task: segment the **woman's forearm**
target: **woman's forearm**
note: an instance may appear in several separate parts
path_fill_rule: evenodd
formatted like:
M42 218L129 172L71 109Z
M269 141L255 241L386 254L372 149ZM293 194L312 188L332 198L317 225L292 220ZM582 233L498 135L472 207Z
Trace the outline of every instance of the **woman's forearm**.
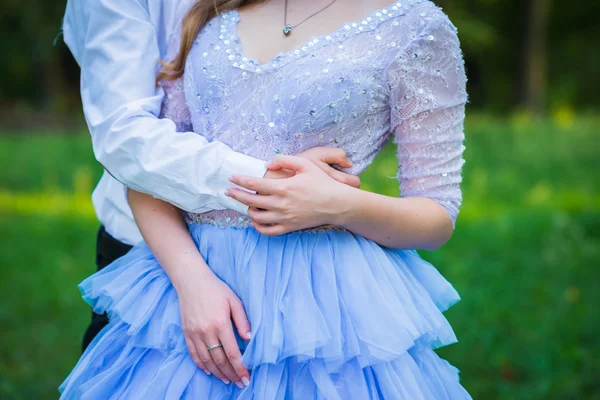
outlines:
M147 195L128 189L128 199L137 224L145 241L173 283L175 290L180 291L181 283L192 276L197 276L204 273L208 274L212 273L196 247L192 239L179 209L170 204Z
M240 353L231 322L233 320L241 337L249 341L251 329L242 303L229 287L217 277L208 266L194 243L178 208L144 194L129 190L128 197L137 224L147 244L162 267L169 277L178 295L182 328L189 353L195 363L207 373L212 373L226 384L233 380L240 389L249 383L250 374L242 363ZM211 352L208 346L220 343L222 347Z
M340 195L340 212L333 223L374 241L381 245L393 248L434 250L440 247L450 239L453 231L453 225L449 216L444 207L429 198L417 197L398 198L385 196L353 188L347 188L345 192Z

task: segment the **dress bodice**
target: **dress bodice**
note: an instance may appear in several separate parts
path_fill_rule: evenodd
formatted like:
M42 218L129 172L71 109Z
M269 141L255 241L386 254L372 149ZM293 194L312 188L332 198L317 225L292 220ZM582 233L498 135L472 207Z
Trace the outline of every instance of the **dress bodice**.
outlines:
M431 198L445 207L452 219L456 218L461 200L460 188L463 146L463 124L466 99L464 67L456 30L443 12L429 1L410 0L377 10L364 20L345 24L333 33L314 37L301 47L278 55L266 64L245 57L237 33L238 12L234 10L216 17L201 31L188 57L183 81L168 85L164 114L179 123L182 129L191 129L212 141L219 141L235 150L267 161L279 154L297 154L315 146L340 147L346 151L354 164L348 173L361 174L390 138L394 137L398 147L399 169L402 196L422 196Z

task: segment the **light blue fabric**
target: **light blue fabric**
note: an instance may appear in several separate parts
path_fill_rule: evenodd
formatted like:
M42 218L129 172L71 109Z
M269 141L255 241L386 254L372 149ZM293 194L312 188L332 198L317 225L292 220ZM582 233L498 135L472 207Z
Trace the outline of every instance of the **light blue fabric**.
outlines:
M459 300L458 294L433 266L421 259L415 252L386 249L364 238L345 231L304 232L275 237L262 236L253 229L220 228L208 225L192 225L189 232L214 273L230 286L244 303L254 336L249 343L239 340L243 350L243 361L251 372L251 385L243 390L224 383L195 366L187 351L181 327L177 295L168 277L144 243L138 245L128 254L81 283L80 288L85 299L97 313L108 312L111 322L92 343L61 388L63 399L298 399L464 399L470 397L458 382L458 371L436 355L432 348L455 342L457 338L441 312Z

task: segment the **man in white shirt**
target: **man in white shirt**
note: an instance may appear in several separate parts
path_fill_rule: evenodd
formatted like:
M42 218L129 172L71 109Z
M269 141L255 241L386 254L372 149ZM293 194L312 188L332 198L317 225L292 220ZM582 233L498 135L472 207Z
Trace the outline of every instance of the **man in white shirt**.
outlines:
M65 41L81 68L81 93L84 111L92 139L95 156L106 170L93 194L93 204L101 224L97 242L97 263L99 270L124 254L135 244L142 240L127 202L125 188L129 187L167 201L187 211L200 212L226 208L246 213L247 207L224 195L225 189L230 186L229 178L235 174L262 177L266 171L265 161L236 152L220 142L209 143L202 137L192 132L176 132L175 123L166 119L158 119L163 97L163 90L155 86L155 78L159 68L159 61L164 60L169 39L180 20L194 0L68 0L63 26ZM84 338L84 349L108 321L106 316L93 314L92 322ZM330 162L336 157L325 151L315 161Z

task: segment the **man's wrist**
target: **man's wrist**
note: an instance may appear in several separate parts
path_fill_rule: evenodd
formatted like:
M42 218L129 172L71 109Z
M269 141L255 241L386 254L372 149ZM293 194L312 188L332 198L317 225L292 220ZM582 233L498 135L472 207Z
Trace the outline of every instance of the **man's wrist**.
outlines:
M267 170L266 163L263 161L240 153L230 152L225 158L221 167L218 180L215 184L218 200L221 207L242 213L247 215L248 207L240 203L234 199L225 195L225 190L232 186L230 179L233 175L244 175L259 178L264 176Z

